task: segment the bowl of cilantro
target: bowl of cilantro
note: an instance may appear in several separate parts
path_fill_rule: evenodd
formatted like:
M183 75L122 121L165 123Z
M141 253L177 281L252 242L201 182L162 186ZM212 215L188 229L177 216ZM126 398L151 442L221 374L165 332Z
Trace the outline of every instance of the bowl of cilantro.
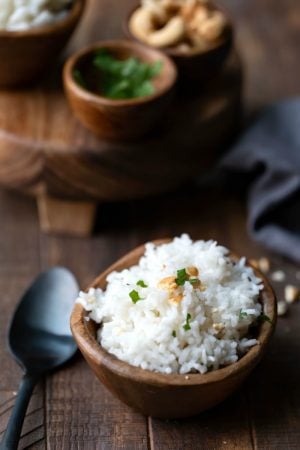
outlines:
M78 52L67 61L64 68L64 86L67 98L74 114L83 125L102 139L125 141L138 139L150 132L162 119L171 105L177 78L177 70L170 58L157 50L145 47L137 43L123 40L99 42Z

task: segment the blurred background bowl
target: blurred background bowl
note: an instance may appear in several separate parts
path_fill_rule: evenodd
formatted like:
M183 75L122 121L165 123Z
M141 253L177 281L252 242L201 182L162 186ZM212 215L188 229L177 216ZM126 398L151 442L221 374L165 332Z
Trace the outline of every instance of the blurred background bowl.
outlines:
M84 126L101 138L109 140L135 140L146 134L159 122L170 106L173 96L177 75L176 67L170 58L158 50L143 46L133 41L115 40L99 42L75 54L66 62L64 70L64 87L71 107L75 115ZM122 60L134 57L145 63L152 64L158 61L162 61L162 68L160 73L152 80L155 90L152 95L130 99L111 99L86 89L79 84L74 78L74 71L79 71L87 81L93 78L93 67L91 62L97 51L102 49L108 50L113 57Z
M206 81L214 77L220 70L227 59L233 47L234 41L234 30L232 22L226 11L214 5L213 5L216 10L221 12L225 17L227 22L227 26L221 39L216 45L211 47L206 50L186 52L182 51L175 47L170 47L160 48L160 50L173 59L173 60L177 66L179 74L179 80L182 82L197 81L199 82ZM133 8L129 13L124 23L124 29L126 37L132 40L147 45L132 34L129 25L130 19L135 10L140 6L138 5Z
M56 23L23 31L10 31L0 30L0 88L8 88L23 85L33 82L45 73L57 58L59 54L65 46L76 27L83 13L86 0L75 0L66 18Z

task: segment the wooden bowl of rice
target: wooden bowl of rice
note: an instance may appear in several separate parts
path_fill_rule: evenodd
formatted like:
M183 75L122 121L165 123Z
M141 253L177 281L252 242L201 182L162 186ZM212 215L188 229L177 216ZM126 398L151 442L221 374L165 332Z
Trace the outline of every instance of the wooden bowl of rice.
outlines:
M20 31L0 30L0 88L11 88L26 85L35 81L49 70L67 43L78 23L83 13L86 0L74 0L74 2L68 11L66 17L52 24L32 28Z
M251 267L256 275L262 282L263 287L260 292L259 301L262 306L262 312L267 315L270 321L260 323L257 327L257 336L258 344L254 346L236 362L222 368L205 373L169 374L154 372L135 367L116 358L101 347L96 338L98 326L93 320L86 321L86 312L83 306L77 303L74 308L71 318L71 330L81 352L95 374L111 393L126 404L142 414L164 419L184 418L198 414L213 407L223 401L238 389L259 362L266 351L269 342L275 327L277 316L277 305L275 295L269 283L262 273L252 266L247 261L246 265ZM140 246L115 263L99 276L91 286L95 288L98 287L105 288L107 275L114 271L119 271L137 264L140 258L144 254L145 246ZM240 259L230 253L230 258L234 261ZM165 243L170 240L155 241L155 244Z

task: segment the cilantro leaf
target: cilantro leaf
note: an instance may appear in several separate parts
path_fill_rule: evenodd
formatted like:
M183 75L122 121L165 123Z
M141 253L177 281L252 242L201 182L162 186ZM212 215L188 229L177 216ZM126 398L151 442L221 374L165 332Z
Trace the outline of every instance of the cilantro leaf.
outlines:
M129 294L130 297L133 303L135 304L139 301L142 300L142 299L139 294L136 290L132 290Z
M190 322L191 318L191 314L188 313L186 317L186 322L183 326L184 330L187 331L191 329Z
M263 313L258 317L257 321L258 320L260 322L270 322L268 323L273 324L272 319L271 321L270 317Z
M153 94L155 90L154 89L152 82L149 80L145 80L136 86L132 89L132 94L134 97L138 97L149 96Z
M163 64L161 60L160 61L156 61L153 65L149 67L149 74L152 76L150 77L154 77L158 75L159 75L162 69L162 66Z
M248 316L248 313L245 312L240 309L239 314L239 320L242 320Z
M189 280L189 277L187 273L185 268L178 270L177 271L177 279L176 277L175 281L178 286L183 286L185 282Z
M95 77L99 76L99 88L95 89L110 99L128 99L152 95L156 91L151 80L161 72L162 68L162 61L157 61L152 64L144 63L134 57L129 58L125 60L117 60L108 50L103 49L96 51L92 63L95 70Z
M141 287L146 288L149 286L142 280L138 280L136 284Z
M86 83L83 77L81 72L77 69L74 69L73 73L73 77L77 84L84 88L86 88Z

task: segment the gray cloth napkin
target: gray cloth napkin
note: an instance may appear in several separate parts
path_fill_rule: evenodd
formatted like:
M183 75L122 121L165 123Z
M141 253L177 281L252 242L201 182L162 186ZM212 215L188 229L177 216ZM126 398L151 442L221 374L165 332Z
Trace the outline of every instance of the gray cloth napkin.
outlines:
M224 158L221 164L221 169L228 173L237 175L250 183L248 187L248 225L252 237L260 243L277 252L300 263L300 98L275 104L266 110L242 137L234 147Z

